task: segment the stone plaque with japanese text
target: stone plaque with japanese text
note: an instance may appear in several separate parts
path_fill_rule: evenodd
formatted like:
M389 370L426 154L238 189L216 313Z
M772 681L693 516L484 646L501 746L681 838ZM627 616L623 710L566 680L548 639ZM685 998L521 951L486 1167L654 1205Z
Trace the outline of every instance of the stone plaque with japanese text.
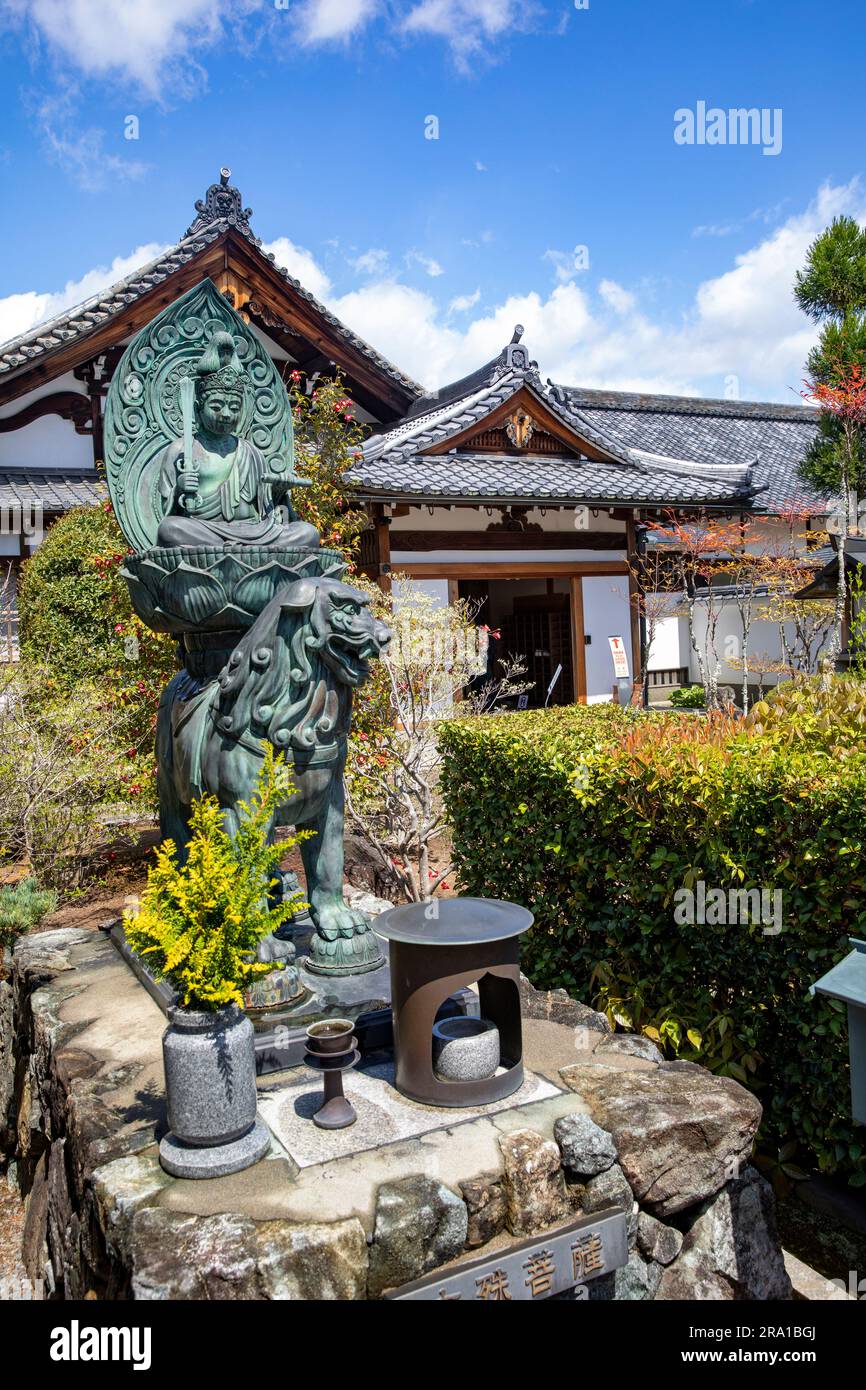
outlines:
M490 1254L450 1266L436 1273L387 1292L385 1298L421 1301L528 1301L547 1298L585 1284L626 1264L628 1259L627 1216L621 1209L611 1208Z

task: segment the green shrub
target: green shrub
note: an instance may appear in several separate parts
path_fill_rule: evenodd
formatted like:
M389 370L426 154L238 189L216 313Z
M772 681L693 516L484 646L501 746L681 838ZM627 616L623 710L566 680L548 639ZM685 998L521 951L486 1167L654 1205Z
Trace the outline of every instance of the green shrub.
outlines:
M537 986L565 988L605 1009L614 1021L645 1031L672 1056L695 1061L750 1085L764 1104L763 1140L780 1146L795 1139L826 1172L838 1169L866 1182L863 1136L851 1123L845 1015L838 1002L810 998L807 987L848 952L848 937L866 931L864 812L866 805L866 753L862 746L823 747L766 736L758 719L748 726L728 716L645 715L609 706L534 712L441 725L444 791L459 877L467 892L519 901L535 912L536 924L525 939L524 965ZM696 889L701 879L708 888L782 890L782 933L767 936L760 922L714 926L681 924L675 919L679 889Z
M56 908L58 899L56 891L40 889L35 879L27 878L15 885L0 888L0 949L6 947L11 949L17 937L27 932Z
M135 746L124 748L123 738L128 737L124 710L118 709L111 695L98 685L79 684L70 690L58 690L47 672L28 666L0 669L0 861L27 863L39 882L62 889L79 887L98 867L94 855L118 834L111 822L123 813L129 765L139 754Z
M700 685L691 685L693 686L674 689L670 695L670 704L676 708L703 708L705 704L705 694L704 687Z
M108 504L103 507L76 508L54 522L39 549L24 565L19 590L19 609L22 664L48 673L47 696L71 690L82 684L97 684L115 710L117 752L127 758L123 777L126 799L139 804L143 814L154 811L156 803L153 739L160 692L177 668L175 639L150 632L132 612L127 586L119 571L128 548Z
M260 941L287 921L300 906L301 890L272 907L266 896L284 852L299 842L296 836L272 845L267 838L275 813L295 791L282 754L275 756L273 747L268 744L256 788L250 802L239 802L240 817L236 835L231 839L225 828L223 814L216 797L204 797L193 804L190 822L191 835L186 862L179 864L174 843L167 839L160 848L139 906L124 913L126 940L159 979L167 979L177 992L183 1006L212 1011L231 1003L243 1006L244 992L257 978L282 967L258 962L255 952Z
M750 711L745 724L763 737L782 744L810 746L827 750L866 748L866 683L856 677L834 678L827 684L820 676L787 681L777 686Z

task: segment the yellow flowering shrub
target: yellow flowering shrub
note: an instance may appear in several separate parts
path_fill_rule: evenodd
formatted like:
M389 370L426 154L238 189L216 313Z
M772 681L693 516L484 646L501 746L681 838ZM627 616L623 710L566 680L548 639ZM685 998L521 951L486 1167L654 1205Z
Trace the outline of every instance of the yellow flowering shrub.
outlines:
M239 804L240 824L234 840L228 835L216 797L205 797L194 804L190 821L191 836L185 865L178 864L176 845L167 839L159 850L138 909L127 912L123 918L127 940L157 978L166 979L177 992L182 1006L211 1011L232 1003L242 1005L244 991L257 977L278 968L272 963L258 963L255 954L258 943L291 917L302 904L300 892L272 907L267 898L280 859L305 833L273 845L267 840L274 813L293 793L289 769L271 745L263 745L266 755L252 800Z

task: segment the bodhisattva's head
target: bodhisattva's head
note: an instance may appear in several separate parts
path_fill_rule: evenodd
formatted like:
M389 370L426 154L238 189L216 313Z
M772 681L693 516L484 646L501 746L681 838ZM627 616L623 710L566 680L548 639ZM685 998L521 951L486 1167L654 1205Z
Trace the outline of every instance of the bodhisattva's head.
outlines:
M195 368L197 417L202 428L210 434L219 437L233 434L237 431L244 408L247 376L238 356L233 338L227 332L219 332L214 335Z

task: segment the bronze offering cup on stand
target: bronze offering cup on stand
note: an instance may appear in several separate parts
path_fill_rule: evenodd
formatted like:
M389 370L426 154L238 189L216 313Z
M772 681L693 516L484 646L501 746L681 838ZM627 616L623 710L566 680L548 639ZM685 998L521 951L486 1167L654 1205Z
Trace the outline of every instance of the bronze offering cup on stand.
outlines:
M325 1019L310 1025L306 1031L306 1064L323 1075L324 1103L312 1117L315 1124L326 1129L344 1128L352 1124L358 1119L355 1110L343 1093L343 1072L350 1070L359 1060L360 1054L357 1048L357 1040L353 1035L353 1022L343 1019Z

